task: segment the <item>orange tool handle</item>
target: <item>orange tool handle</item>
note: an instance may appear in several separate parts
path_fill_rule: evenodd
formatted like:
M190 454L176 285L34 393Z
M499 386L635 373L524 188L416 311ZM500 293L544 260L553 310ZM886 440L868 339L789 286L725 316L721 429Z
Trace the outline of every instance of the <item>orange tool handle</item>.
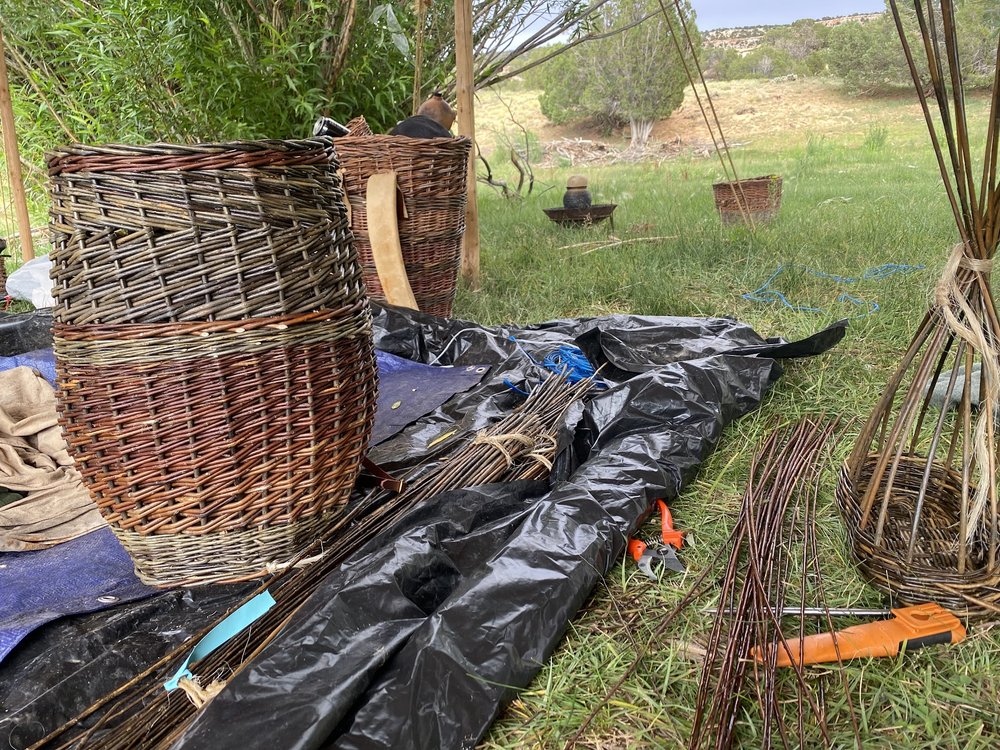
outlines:
M630 538L628 541L628 552L637 563L640 560L647 547L646 543L636 538Z
M674 527L671 513L665 501L661 500L656 500L661 516L661 525L662 541L678 550L683 546L683 541L684 537L683 532L677 531Z
M838 661L838 650L840 660L867 657L895 656L904 648L911 650L931 645L962 642L967 632L957 617L934 602L920 605L894 609L892 618L850 627L833 633L824 633L787 641L787 650L783 644L778 644L776 666L806 665ZM764 656L759 649L754 649L753 657L762 662Z

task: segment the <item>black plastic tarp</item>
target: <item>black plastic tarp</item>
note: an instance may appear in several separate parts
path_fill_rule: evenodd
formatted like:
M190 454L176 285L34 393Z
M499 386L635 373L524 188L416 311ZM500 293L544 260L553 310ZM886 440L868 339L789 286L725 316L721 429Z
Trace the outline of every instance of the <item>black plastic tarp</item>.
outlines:
M812 355L843 336L842 325L796 347L763 340L747 327L729 320L653 319L621 316L585 321L558 321L527 329L487 329L385 309L378 318L378 345L402 356L448 362L495 362L496 370L472 400L461 398L397 439L414 455L451 416L477 427L499 411L495 402L510 402L505 380L536 377L525 356L576 340L598 363L610 365L610 386L569 417L575 437L572 461L543 493L523 487L496 486L440 497L391 539L365 549L319 588L282 634L208 706L172 748L179 750L260 746L288 748L473 748L517 687L527 685L557 645L572 617L622 552L626 539L656 497L674 498L715 445L726 424L755 408L780 371L775 360L746 353L780 349L784 355Z
M555 321L525 328L491 328L390 308L376 308L376 344L380 349L424 364L491 365L483 381L375 448L372 458L396 471L423 462L443 450L455 429L479 429L510 412L523 399L504 382L529 386L545 374L532 363L562 344L576 343L598 364L609 387L569 413L553 481L481 487L441 495L350 559L322 585L276 639L208 705L176 743L175 748L454 748L475 746L505 702L536 674L597 582L622 554L626 535L637 526L654 497L674 498L714 447L728 423L755 408L782 370L772 356L808 356L825 350L844 335L842 323L796 345L764 340L746 325L730 320L625 316ZM197 591L172 593L97 615L66 619L38 630L0 668L0 708L12 713L0 721L0 740L20 749L122 682L238 599L240 591L207 586ZM123 650L111 677L87 665L87 655ZM126 617L144 639L121 632ZM39 667L50 658L48 675Z

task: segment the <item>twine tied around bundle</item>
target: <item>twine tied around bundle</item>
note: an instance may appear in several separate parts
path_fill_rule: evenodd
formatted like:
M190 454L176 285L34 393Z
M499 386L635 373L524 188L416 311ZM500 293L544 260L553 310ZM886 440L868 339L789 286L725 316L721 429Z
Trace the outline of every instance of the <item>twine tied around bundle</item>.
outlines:
M997 348L994 333L985 327L979 315L968 301L967 290L978 281L977 277L989 274L992 270L994 260L975 258L968 243L958 243L953 248L934 293L934 300L941 315L951 330L975 351L979 352L985 373L985 380L981 395L973 442L973 449L980 475L970 513L966 540L972 543L991 494L990 489L996 473L996 457L991 447L994 443L994 419L1000 399L1000 352ZM970 457L966 456L964 469L968 470Z
M531 452L526 457L542 465L547 471L551 472L554 464L552 459L558 446L555 436L550 433L543 433L536 441Z
M535 439L524 433L504 433L497 435L479 435L472 441L472 445L482 444L491 446L502 454L509 468L523 454L534 447L536 443ZM514 443L523 447L519 450L511 450L507 443Z
M177 682L178 687L182 689L195 708L200 709L209 701L217 695L225 687L225 683L217 680L213 681L203 688L201 687L196 678L183 677Z

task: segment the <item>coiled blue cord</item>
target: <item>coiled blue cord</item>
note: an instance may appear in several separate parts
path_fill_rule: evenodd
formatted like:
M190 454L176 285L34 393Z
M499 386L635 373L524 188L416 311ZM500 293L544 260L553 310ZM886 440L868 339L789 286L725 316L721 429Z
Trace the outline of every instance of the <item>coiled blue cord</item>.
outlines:
M593 378L597 376L596 370L579 347L571 345L561 345L551 352L540 362L523 348L520 342L513 336L508 336L509 340L515 343L518 349L534 364L556 374L564 375L569 383L574 384L588 378ZM518 387L510 381L505 379L504 383L512 390L523 395L528 395L526 391ZM595 379L595 388L606 388L607 384Z
M752 292L741 295L744 300L760 303L768 303L779 302L789 309L798 312L823 312L822 308L791 303L783 292L770 286L785 270L796 269L818 278L827 279L839 284L853 284L863 281L880 281L897 274L908 274L926 268L923 264L915 265L892 263L887 263L866 270L858 277L849 277L833 274L802 266L780 264L762 286ZM863 306L867 310L852 317L864 317L877 312L880 308L877 302L865 300L844 292L837 297L837 302L848 302L857 306Z

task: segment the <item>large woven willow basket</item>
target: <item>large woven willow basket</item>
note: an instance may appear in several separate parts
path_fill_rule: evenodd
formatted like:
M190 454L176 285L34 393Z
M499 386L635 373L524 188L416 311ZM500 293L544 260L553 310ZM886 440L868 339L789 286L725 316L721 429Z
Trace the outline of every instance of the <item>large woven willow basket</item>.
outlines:
M50 157L53 189L53 275L60 293L55 334L62 425L82 475L101 512L133 558L140 577L149 584L172 585L249 579L287 565L346 505L367 446L374 415L376 388L370 312L350 235L329 140L306 142L70 149ZM151 281L141 279L140 265L124 255L142 239Z
M450 316L456 292L465 224L467 168L471 142L468 138L444 138L422 139L383 135L346 136L336 140L337 151L343 163L345 187L351 206L351 223L369 294L377 299L386 299L375 266L369 239L366 206L367 180L375 173L392 170L396 172L403 208L397 218L403 259L413 294L420 310L444 317Z
M721 182L713 184L713 193L716 207L719 212L722 223L728 225L739 223L753 224L766 223L776 218L780 210L782 189L782 178L776 175L770 175L744 179L734 182Z

